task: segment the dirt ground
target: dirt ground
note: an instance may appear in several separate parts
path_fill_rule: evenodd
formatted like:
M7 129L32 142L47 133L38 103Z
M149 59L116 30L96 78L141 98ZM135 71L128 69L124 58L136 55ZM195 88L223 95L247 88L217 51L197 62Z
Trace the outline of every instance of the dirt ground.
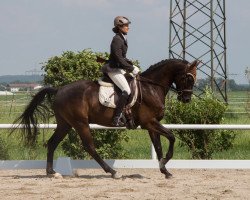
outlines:
M138 199L142 200L153 199L159 200L174 199L220 199L234 200L237 199L250 199L250 170L186 170L174 169L170 170L173 174L173 178L169 179L165 179L163 175L156 169L118 169L119 173L123 175L123 179L113 180L110 175L105 173L100 169L82 169L78 171L79 177L72 178L66 177L62 179L49 178L45 176L45 170L1 170L0 181L0 199L4 200L7 199L13 200L14 199L44 199L48 200L57 199L114 199L119 200Z

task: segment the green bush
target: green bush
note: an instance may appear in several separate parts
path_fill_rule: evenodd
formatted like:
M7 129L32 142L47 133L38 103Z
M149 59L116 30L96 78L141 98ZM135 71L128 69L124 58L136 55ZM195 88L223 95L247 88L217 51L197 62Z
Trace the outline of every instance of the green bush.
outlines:
M49 84L55 87L65 85L75 81L83 79L88 80L96 80L102 75L100 71L101 64L96 61L97 56L108 59L108 53L97 53L93 52L89 49L86 49L77 53L70 51L66 51L60 56L55 56L49 59L42 68L43 68L45 72L44 79L44 84Z
M102 65L96 61L97 56L107 59L109 54L105 53L97 53L93 52L89 49L86 49L80 52L76 53L69 51L65 52L60 56L56 56L51 58L47 61L43 67L45 71L44 80L45 84L48 84L56 87L65 85L74 81L82 79L87 80L96 80L102 75L100 69ZM123 130L91 130L93 136L97 151L103 158L115 158L124 156L124 152L121 147L121 142L125 139L127 139L126 132ZM62 147L65 154L74 158L83 159L88 158L88 154L83 149L81 141L73 129L68 135L68 136L63 142Z
M226 105L215 98L211 92L207 89L205 96L201 99L193 97L191 102L187 104L182 103L172 98L166 102L167 105L165 115L165 119L167 123L180 124L219 124L223 121L223 117L227 107ZM181 145L187 146L190 152L193 159L211 159L214 152L219 151L227 150L232 147L233 141L235 138L235 134L231 131L221 130L223 131L209 130L175 130L174 133L181 141Z
M115 130L108 130L102 129L104 130L91 130L91 134L93 135L94 140L97 151L102 157L103 159L114 158L125 158L126 156L124 149L122 148L121 141L123 140L128 141L128 137L125 131ZM80 138L76 132L72 130L67 139L62 143L62 147L64 150L65 154L73 158L74 159L89 159L90 155L85 151Z

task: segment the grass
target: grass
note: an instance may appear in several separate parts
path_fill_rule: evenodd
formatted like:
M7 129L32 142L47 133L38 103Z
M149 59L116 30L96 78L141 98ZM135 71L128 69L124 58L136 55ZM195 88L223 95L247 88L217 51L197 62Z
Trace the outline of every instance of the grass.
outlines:
M130 159L150 159L151 157L151 141L149 136L146 130L132 130L128 131L128 133L129 138L130 138L128 142L123 142L123 146L126 151L127 157ZM177 139L174 156L174 159L185 159L191 156L189 154L188 152L184 147L180 147L179 142L179 140ZM161 138L161 139L163 151L164 155L168 149L168 143L166 138L162 137Z
M21 133L19 131L15 132L10 135L9 131L7 130L1 130L0 133L0 139L2 139L5 143L8 150L9 159L12 160L44 160L46 159L47 151L46 147L44 145L48 139L49 139L53 132L52 130L48 130L43 132L39 135L38 144L35 148L29 148L25 147L22 141ZM65 155L60 145L59 145L55 153L55 159L56 159L61 156L65 156Z
M4 141L8 150L9 159L14 160L20 160L24 159L27 160L32 159L45 160L46 158L47 150L43 145L49 138L52 134L53 130L41 130L41 133L39 137L39 143L35 149L29 149L23 146L20 140L20 132L15 132L10 137L7 130L0 129L0 139ZM134 130L132 131L128 131L129 141L127 142L124 141L122 144L126 152L127 158L132 159L150 159L151 147L151 142L149 136L147 132L143 130ZM31 98L30 94L24 93L20 93L14 96L0 96L0 123L13 123L14 119L21 113L24 107ZM237 131L237 136L233 144L233 148L227 151L215 152L213 156L214 159L246 159L250 160L250 130L245 131ZM224 124L250 124L250 120L249 115L230 115L226 114ZM185 147L181 147L178 137L175 144L174 155L174 159L190 159L191 157L188 151ZM249 96L246 92L234 92L229 94L229 98L238 97L236 98L244 97L244 98ZM60 156L65 156L65 155L60 145L59 145L55 153L55 159ZM164 155L168 148L168 143L166 138L161 137ZM236 108L242 109L242 104L239 105L230 107L230 109L236 110Z
M237 133L239 133L236 138L233 145L233 148L232 148L227 151L220 152L216 152L213 156L213 159L225 159L244 160L250 160L250 135L249 131L237 131Z
M123 147L127 150L127 154L128 158L133 159L150 159L151 147L151 142L149 136L146 132L146 131L141 130L137 130L135 131L129 131L128 134L130 138L129 142L127 143L124 142ZM243 159L250 160L250 131L236 131L237 135L232 147L229 151L215 152L213 155L213 159L229 159L227 160L234 159ZM176 140L174 151L174 155L173 159L191 159L191 156L187 149L188 148L182 147L180 146L180 142L178 138ZM168 149L168 144L167 139L161 137L162 144L163 148L163 153L165 154Z

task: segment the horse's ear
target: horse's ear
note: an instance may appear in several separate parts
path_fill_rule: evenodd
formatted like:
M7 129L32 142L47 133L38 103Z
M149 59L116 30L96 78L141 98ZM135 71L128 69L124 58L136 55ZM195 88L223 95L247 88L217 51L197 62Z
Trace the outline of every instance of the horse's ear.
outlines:
M191 72L196 71L197 66L202 62L200 60L196 60L194 61L193 62L188 64L188 71Z
M193 62L188 64L188 72L192 74L193 75L195 80L196 80L196 69L198 65L199 65L201 61L197 60L193 61Z
M194 69L198 64L198 60L196 60L188 64L188 71L193 71Z

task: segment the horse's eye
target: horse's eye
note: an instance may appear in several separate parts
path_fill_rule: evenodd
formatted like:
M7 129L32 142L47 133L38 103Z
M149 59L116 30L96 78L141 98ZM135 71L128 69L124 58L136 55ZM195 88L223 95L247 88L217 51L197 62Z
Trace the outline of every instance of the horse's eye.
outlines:
M194 83L194 78L190 75L188 75L187 78L187 82L191 84L192 83Z

